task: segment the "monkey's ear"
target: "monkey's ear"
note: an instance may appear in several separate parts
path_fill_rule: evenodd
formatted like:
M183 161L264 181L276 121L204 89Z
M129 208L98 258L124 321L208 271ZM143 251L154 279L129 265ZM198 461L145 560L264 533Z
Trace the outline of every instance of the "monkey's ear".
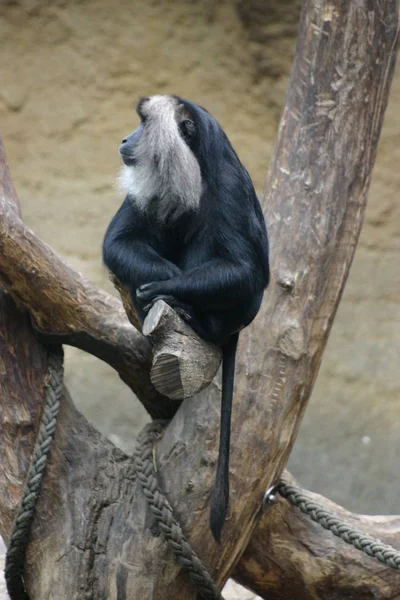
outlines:
M182 103L177 105L176 114L178 123L182 123L182 122L187 120L192 121L193 117L191 113L186 106Z

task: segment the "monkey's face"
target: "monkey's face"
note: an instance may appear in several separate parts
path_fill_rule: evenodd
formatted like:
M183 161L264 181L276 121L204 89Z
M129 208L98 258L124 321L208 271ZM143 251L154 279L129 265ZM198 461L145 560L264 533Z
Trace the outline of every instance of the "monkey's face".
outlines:
M181 202L185 205L195 207L199 204L201 193L201 174L199 164L194 152L194 141L196 137L196 126L188 110L178 97L166 95L159 95L139 99L136 110L141 121L138 128L121 141L119 152L125 166L120 178L121 187L136 199L149 200L149 195Z
M132 166L138 163L141 154L145 156L152 145L158 144L158 155L176 148L177 136L192 150L196 129L194 122L185 106L175 96L155 96L141 98L137 104L136 111L141 120L139 127L122 140L119 150L122 159L125 165ZM142 144L140 142L143 135L144 137Z

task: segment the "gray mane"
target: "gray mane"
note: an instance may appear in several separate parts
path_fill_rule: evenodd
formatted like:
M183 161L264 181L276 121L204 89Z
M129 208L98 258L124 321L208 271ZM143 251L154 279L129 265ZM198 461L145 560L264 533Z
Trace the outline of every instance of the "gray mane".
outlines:
M144 211L148 208L150 200L156 197L160 200L157 209L157 218L163 219L172 214L178 216L189 209L195 209L199 207L202 186L200 169L197 159L180 135L178 125L186 116L182 107L174 97L165 95L157 95L150 98L142 107L142 111L145 117L143 133L135 149L134 157L137 163L133 166L123 166L118 179L118 183L121 190L129 195L138 207Z

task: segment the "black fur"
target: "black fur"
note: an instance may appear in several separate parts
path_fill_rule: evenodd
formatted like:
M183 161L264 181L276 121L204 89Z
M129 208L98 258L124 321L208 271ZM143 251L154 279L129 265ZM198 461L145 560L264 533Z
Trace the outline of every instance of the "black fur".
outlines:
M103 255L105 264L129 290L141 320L157 298L164 297L168 303L179 311L200 336L223 347L223 384L219 457L216 478L211 497L210 525L215 539L219 541L228 507L229 495L229 461L230 427L235 357L238 331L252 321L260 308L263 292L269 281L268 242L263 215L250 178L220 126L206 110L191 102L177 98L190 115L190 121L180 125L181 135L194 154L200 166L202 181L202 193L198 209L187 210L175 219L173 213L161 223L154 218L152 207L157 205L158 199L154 197L146 211L140 210L128 195L109 226L104 240Z

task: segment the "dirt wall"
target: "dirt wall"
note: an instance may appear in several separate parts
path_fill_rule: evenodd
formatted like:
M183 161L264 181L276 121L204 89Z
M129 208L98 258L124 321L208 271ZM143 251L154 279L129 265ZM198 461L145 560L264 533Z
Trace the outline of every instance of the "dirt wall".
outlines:
M138 96L159 93L177 93L206 106L223 125L261 194L294 47L298 2L232 2L147 0L143 2L95 0L89 1L8 2L0 1L0 125L25 219L31 228L71 263L97 283L113 291L101 263L100 248L105 228L121 200L113 184L119 164L118 142L137 125L134 106ZM367 512L399 512L398 456L400 451L400 311L399 258L400 113L396 110L400 99L400 72L395 79L374 175L365 225L346 291L335 322L313 397L291 460L292 471L305 484L352 509ZM86 354L67 348L66 379L76 403L112 440L131 449L136 431L147 417L111 369Z

